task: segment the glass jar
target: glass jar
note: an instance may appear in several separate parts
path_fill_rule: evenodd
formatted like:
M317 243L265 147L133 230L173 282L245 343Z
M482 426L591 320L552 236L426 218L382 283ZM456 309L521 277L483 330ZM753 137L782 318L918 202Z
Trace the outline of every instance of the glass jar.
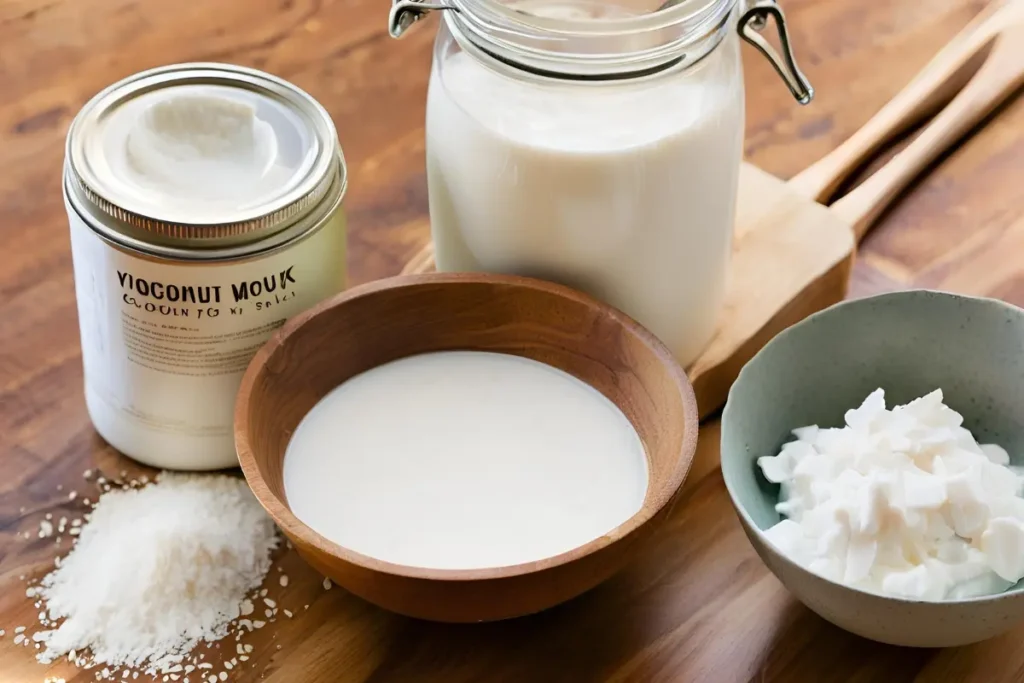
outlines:
M485 271L538 277L578 288L626 312L664 341L683 365L691 363L711 339L724 298L743 145L744 93L738 34L763 17L740 7L738 0L685 0L669 8L644 13L641 0L453 0L437 6L402 0L392 8L393 34L399 34L427 9L447 9L436 41L427 108L426 141L430 214L437 269L444 271ZM793 66L794 83L803 78Z

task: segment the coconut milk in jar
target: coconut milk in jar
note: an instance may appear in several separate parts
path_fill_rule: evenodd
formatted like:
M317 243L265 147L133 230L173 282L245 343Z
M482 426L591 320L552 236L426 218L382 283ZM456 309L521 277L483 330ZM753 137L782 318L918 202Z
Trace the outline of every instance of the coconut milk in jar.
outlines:
M426 140L430 214L437 267L443 271L486 271L535 276L579 288L623 310L660 337L684 365L693 361L712 337L723 300L731 245L744 129L744 96L739 44L740 32L773 58L799 100L808 101L812 93L791 60L783 63L756 31L772 15L784 32L781 11L766 0L747 10L736 0L682 0L666 10L643 0L457 0L427 6L414 0L397 0L392 10L392 34L399 34L428 9L446 9L435 46L427 109Z
M244 370L255 352L284 320L342 289L345 281L345 219L340 205L346 188L346 168L333 123L325 110L307 94L287 82L258 71L220 64L183 64L144 72L112 85L88 102L72 123L67 139L64 192L69 217L88 411L96 429L114 448L141 462L160 468L202 470L236 466L232 426L234 399Z

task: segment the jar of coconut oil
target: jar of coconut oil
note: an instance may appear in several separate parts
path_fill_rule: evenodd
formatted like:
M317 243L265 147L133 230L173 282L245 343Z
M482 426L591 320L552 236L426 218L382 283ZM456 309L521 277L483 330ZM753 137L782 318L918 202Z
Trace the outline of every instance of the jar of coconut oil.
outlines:
M266 339L291 316L343 289L345 281L345 220L341 205L347 182L345 164L331 117L312 97L287 82L259 71L219 64L183 64L143 72L110 86L87 103L71 125L67 140L64 194L69 217L88 412L96 429L114 448L141 462L160 468L202 470L236 466L232 424L235 395L247 364Z
M426 142L430 214L437 267L443 271L488 271L541 277L581 289L623 310L660 337L684 365L692 362L712 337L723 300L732 239L744 127L744 90L739 46L741 34L772 57L798 99L809 102L812 92L791 60L780 58L756 31L771 17L784 33L783 15L770 0L747 7L737 0L681 0L659 8L661 0L449 0L443 3L396 0L392 10L392 34L400 34L429 9L445 11L436 43L427 107Z

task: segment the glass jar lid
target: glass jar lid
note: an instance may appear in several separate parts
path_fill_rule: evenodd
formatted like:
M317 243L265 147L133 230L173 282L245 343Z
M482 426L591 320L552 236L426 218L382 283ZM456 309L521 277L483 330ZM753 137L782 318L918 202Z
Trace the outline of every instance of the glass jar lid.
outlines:
M726 30L730 30L739 0L612 0L598 3L578 0L393 0L388 29L396 39L430 11L444 10L447 27L463 48L541 77L586 81L632 79L696 63L720 43ZM785 18L775 0L755 0L743 3L735 25L742 38L766 55L800 104L808 104L813 97L813 89L797 66L791 48ZM770 18L775 20L783 52L780 56L760 33Z

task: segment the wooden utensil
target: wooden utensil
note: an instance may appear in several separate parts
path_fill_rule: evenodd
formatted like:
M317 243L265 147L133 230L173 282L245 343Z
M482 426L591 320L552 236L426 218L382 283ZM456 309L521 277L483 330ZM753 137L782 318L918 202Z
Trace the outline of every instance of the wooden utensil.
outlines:
M564 286L515 276L438 273L376 281L348 291L290 320L257 354L244 376L236 405L235 424L236 447L243 472L258 499L303 557L315 568L356 595L394 612L437 621L470 622L500 619L538 612L589 590L618 570L638 550L637 545L666 518L690 467L695 450L698 422L693 389L665 346L650 333L617 310ZM452 349L472 349L517 354L558 367L600 390L625 413L639 433L649 456L648 489L641 509L627 521L596 540L552 558L512 566L469 570L440 570L397 565L358 554L329 541L298 520L288 508L283 482L284 452L297 424L321 397L350 377L386 362L413 354Z
M878 217L923 170L1005 100L1024 82L1024 45L1020 28L1024 19L1024 0L1006 0L990 5L936 55L910 83L844 144L787 183L745 162L741 171L730 283L717 334L702 355L687 370L697 395L700 416L706 416L721 406L740 368L775 334L807 316L845 298L857 244ZM818 202L828 200L835 189L885 144L938 110L942 109L917 138L879 171L828 209ZM402 273L420 273L434 269L433 246L429 244L410 260Z

